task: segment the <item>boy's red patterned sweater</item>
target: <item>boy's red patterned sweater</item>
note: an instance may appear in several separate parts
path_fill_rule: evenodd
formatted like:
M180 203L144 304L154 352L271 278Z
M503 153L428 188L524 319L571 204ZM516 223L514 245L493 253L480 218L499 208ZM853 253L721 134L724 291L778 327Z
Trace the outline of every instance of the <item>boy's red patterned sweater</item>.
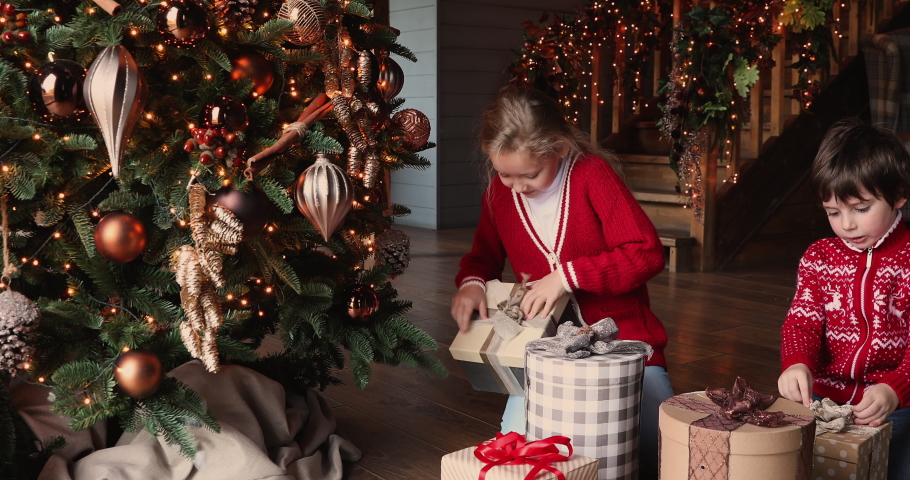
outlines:
M618 326L619 338L646 342L654 347L654 354L647 364L667 367L663 351L668 339L664 327L650 309L646 282L663 270L665 264L663 248L654 226L623 183L609 165L598 156L588 155L569 160L560 199L555 247L552 251L542 242L530 216L526 199L505 186L498 177L493 179L483 198L482 212L471 252L462 259L455 283L459 288L472 283L484 286L486 281L501 278L507 256L515 273L528 273L531 281L538 280L557 269L566 289L574 294L583 319L588 325L610 316Z
M796 293L782 330L782 369L798 363L805 363L813 373L815 393L840 403L859 404L865 389L877 383L888 384L897 394L902 408L910 405L910 357L907 353L910 313L910 233L899 215L890 231L873 247L860 251L838 238L823 239L810 246L800 261Z

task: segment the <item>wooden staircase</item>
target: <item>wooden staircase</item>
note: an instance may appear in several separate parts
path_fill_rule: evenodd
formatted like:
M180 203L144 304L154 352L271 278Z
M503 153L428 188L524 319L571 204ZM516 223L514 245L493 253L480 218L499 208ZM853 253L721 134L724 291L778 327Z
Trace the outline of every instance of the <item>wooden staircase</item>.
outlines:
M796 101L788 96L796 80L794 71L785 67L797 59L787 56L783 41L772 53L777 66L761 72L761 81L753 88L763 94L750 96L751 116L727 149L733 152L724 163L718 164L716 150L702 157L703 190L705 194L705 222L695 221L692 208L685 208L689 197L681 192L676 175L669 165L670 142L662 138L655 122L661 115L653 98L635 113L625 102L621 85L613 84L613 96L603 95L602 107L592 108L591 121L592 138L604 139L600 145L621 157L625 182L657 228L668 255L670 272L700 271L784 259L792 264L813 240L829 234L827 224L808 188L807 175L821 139L831 124L847 116L868 115L868 96L863 59L857 46L859 37L866 33L892 30L910 25L910 9L902 8L905 4L884 0L882 4L865 3L858 0L847 0L835 8L843 18L839 32L838 58L832 59L831 78L822 80L828 82L810 113L803 112Z
M662 138L655 121L641 119L644 115L626 125L622 132L609 138L604 147L615 152L621 159L624 179L634 196L657 229L663 246L667 249L668 267L671 273L692 271L694 267L694 249L697 243L690 232L691 214L685 207L689 198L677 189L678 179L669 162L670 143ZM655 114L652 110L648 114Z

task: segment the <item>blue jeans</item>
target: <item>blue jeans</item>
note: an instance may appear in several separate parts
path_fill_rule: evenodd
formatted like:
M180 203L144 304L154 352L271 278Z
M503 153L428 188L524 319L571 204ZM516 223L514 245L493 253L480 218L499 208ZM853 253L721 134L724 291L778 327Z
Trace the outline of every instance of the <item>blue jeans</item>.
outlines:
M660 403L674 395L672 390L667 372L662 366L649 366L645 368L641 405L640 447L639 476L640 480L652 480L657 478L658 464L658 415ZM510 395L503 416L501 427L502 433L515 432L526 434L526 421L524 396Z
M890 443L888 465L888 479L902 480L903 479L910 479L910 407L897 409L886 419L892 422L892 438ZM813 400L822 400L821 396L813 393Z

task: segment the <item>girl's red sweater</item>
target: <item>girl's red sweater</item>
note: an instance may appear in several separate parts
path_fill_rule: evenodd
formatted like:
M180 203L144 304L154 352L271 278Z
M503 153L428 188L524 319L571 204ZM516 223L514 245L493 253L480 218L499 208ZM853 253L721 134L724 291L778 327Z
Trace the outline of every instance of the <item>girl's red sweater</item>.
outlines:
M801 259L795 296L782 329L781 357L783 370L797 363L805 363L813 373L815 393L840 403L859 404L865 389L877 383L888 384L897 394L902 408L910 405L910 357L907 353L908 337L910 333L910 233L899 216L889 233L874 247L859 252L839 238L823 239L812 244Z
M473 249L462 259L455 283L459 288L472 283L483 286L487 280L501 279L507 257L515 273L529 273L531 282L557 270L567 290L573 292L582 320L590 325L610 316L619 327L619 338L644 341L654 347L654 354L647 364L666 367L664 351L668 338L663 325L650 309L646 282L663 270L665 263L663 248L654 226L613 169L601 157L586 155L568 160L558 215L558 227L554 250L547 247L534 227L526 199L503 184L499 177L494 178L484 195L480 222L475 233Z

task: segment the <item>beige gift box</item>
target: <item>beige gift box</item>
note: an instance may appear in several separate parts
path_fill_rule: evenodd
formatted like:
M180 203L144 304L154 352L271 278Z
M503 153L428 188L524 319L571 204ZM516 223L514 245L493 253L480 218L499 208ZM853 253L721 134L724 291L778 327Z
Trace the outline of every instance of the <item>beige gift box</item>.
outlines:
M441 469L441 480L477 480L481 470L486 464L475 457L474 452L477 447L473 446L442 456ZM563 473L567 480L597 480L598 460L580 455L574 455L565 461L550 464ZM491 468L485 476L485 480L525 480L526 475L531 471L533 465L503 465ZM555 480L558 478L554 473L542 470L535 475L534 480Z
M873 436L854 433L825 433L816 437L814 449L814 461L815 479L830 480L886 480L890 441L892 434L892 424L889 422L878 428L878 433L874 436L881 436L881 451L878 459L873 459Z
M505 340L496 333L491 320L473 320L468 332L459 332L449 347L452 357L459 362L474 389L481 391L499 392L514 395L523 395L524 387L524 369L525 347L529 341L555 335L556 326L564 311L569 300L569 296L564 296L546 318L523 319L521 332L510 340ZM494 307L503 301L508 299L513 289L519 286L514 283L504 283L494 280L486 283L486 299L488 307ZM497 310L493 308L488 308L488 316L492 317Z
M690 393L676 396L662 403L659 410L660 448L660 480L809 480L812 476L812 458L815 423L813 413L802 405L785 399L779 399L766 410L770 412L780 411L787 415L786 419L798 424L769 428L723 419L718 408L702 393Z

